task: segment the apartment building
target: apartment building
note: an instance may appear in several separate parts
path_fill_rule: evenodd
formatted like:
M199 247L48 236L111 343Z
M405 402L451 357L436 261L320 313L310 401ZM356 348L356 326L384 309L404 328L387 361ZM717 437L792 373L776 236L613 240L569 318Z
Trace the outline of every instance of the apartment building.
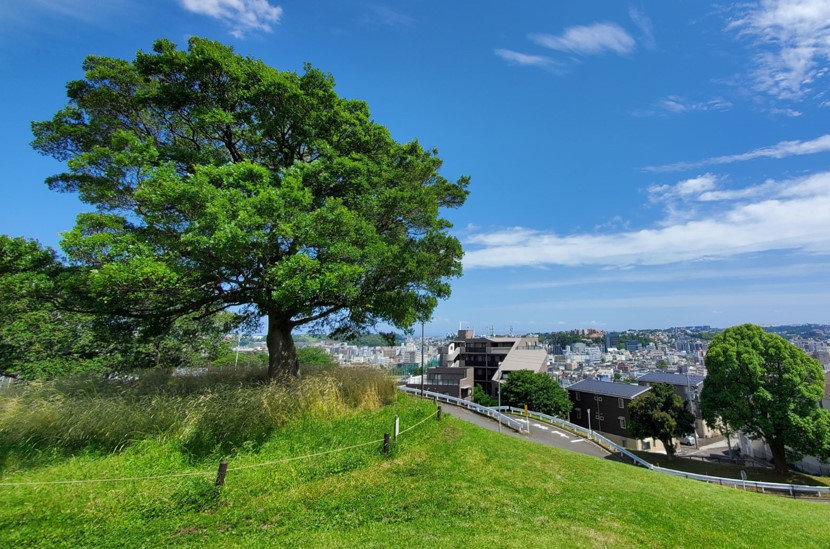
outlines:
M426 382L429 383L432 375L436 375L448 368L458 368L470 370L474 385L481 385L484 391L493 397L497 396L499 382L507 377L511 371L528 370L536 372L547 372L547 352L539 343L538 338L534 336L501 337L495 336L475 336L473 330L459 330L458 337L439 350L440 367L428 369Z

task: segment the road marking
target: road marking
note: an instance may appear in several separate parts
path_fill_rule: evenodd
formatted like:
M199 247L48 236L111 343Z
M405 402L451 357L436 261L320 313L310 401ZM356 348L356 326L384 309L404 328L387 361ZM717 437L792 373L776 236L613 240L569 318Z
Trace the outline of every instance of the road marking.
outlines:
M585 439L578 438L569 442L573 443L581 442Z
M542 430L548 430L548 427L540 424L533 424L534 426Z
M571 437L569 437L563 433L562 433L558 431L553 431L551 432L557 435L558 435L563 438L569 439Z

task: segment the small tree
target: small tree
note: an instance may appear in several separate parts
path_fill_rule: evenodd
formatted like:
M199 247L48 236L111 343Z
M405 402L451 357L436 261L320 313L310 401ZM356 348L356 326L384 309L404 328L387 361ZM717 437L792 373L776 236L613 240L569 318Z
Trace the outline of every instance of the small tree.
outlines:
M474 388L473 395L473 401L476 403L486 407L491 407L497 404L483 389L480 384L476 384Z
M714 337L706 355L707 375L701 395L701 408L704 419L713 427L719 421L754 438L764 437L771 450L775 469L781 473L788 473L788 458L794 460L807 453L822 459L830 459L830 412L820 408L819 402L823 395L825 379L820 364L798 348L777 335L768 333L758 326L746 324L728 329Z
M501 387L502 403L510 406L521 407L525 405L531 410L559 417L566 417L571 410L572 404L565 389L545 373L540 373L524 370L510 372Z
M670 384L659 383L652 386L650 390L632 401L628 408L629 416L629 429L634 438L651 438L659 440L663 443L669 459L673 459L675 452L674 439L693 433L695 418Z

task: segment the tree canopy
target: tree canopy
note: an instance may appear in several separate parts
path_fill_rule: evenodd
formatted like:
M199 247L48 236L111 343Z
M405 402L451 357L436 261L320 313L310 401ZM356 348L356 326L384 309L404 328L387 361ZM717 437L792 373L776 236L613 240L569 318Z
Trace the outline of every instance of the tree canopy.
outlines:
M545 373L539 373L526 370L511 371L501 386L501 400L503 405L519 407L526 405L531 410L559 417L566 417L572 406L566 390Z
M680 397L674 391L672 385L664 383L657 383L651 387L649 391L635 399L631 402L628 409L630 422L629 429L634 438L654 438L662 442L670 459L675 455L674 439L694 433L694 416Z
M747 324L730 328L714 337L706 355L707 376L701 394L701 408L704 418L710 426L719 421L754 438L764 437L770 448L776 469L784 474L788 471L788 458L797 459L806 453L824 459L830 458L830 412L819 407L819 403L824 393L825 378L820 364L780 336L768 333L758 326Z
M34 241L0 235L0 373L28 379L50 377L87 370L105 371L141 367L169 367L190 366L212 361L230 348L224 337L237 321L235 315L223 312L208 318L180 317L158 332L158 326L146 326L140 320L75 312L61 308L56 286L73 270L60 263L52 249L42 247Z
M435 150L425 150L417 141L397 143L386 128L372 121L366 103L337 96L332 77L307 65L304 74L279 71L221 44L194 37L185 52L166 39L156 41L151 52L138 52L132 61L90 55L84 63L85 79L67 84L68 104L50 120L33 123L34 149L67 163L67 171L46 179L51 189L75 193L95 210L78 216L76 226L66 234L61 246L77 272L64 286L64 299L78 310L115 315L165 325L184 315L208 316L232 306L252 320L266 316L270 375L297 374L298 364L291 332L297 326L313 326L341 336L359 333L381 321L401 329L429 316L439 300L450 295L448 279L461 274L461 247L440 210L461 206L467 197L467 177L451 182L437 174L442 163Z

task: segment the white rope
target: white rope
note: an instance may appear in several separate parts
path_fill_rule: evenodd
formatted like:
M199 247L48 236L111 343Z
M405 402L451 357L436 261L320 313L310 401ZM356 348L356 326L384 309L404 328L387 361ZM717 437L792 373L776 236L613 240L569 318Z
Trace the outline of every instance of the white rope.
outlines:
M7 482L0 482L0 487L36 486L41 485L58 485L99 483L154 480L200 476L216 474L214 470L196 472L134 477L122 477L99 479L64 480L56 481ZM374 440L350 446L299 456L292 457L261 463L228 468L227 471L236 471L296 461L354 449L373 444L381 443L385 439ZM420 425L437 414L437 411L415 424L400 432L398 436Z

